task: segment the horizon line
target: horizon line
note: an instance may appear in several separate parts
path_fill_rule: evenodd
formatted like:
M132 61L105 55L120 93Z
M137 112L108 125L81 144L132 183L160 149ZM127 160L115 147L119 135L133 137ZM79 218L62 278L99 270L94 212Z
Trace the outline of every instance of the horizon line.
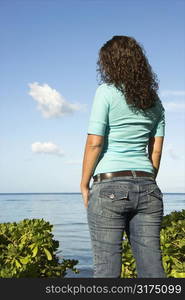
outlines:
M0 195L16 194L83 194L80 192L26 192L20 193L22 192L17 192L15 193L11 192L9 193L0 193ZM163 194L185 194L185 192L163 192Z

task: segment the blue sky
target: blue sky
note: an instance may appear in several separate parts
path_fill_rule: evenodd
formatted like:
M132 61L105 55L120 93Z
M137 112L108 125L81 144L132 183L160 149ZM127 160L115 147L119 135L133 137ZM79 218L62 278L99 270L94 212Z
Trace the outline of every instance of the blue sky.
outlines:
M20 1L0 0L0 63L1 67L0 110L0 193L37 192L79 192L79 186L81 174L81 167L90 111L95 91L98 84L96 69L99 48L114 35L125 35L132 36L143 45L150 63L159 80L159 94L166 110L166 133L160 170L158 175L157 182L163 192L185 192L185 163L184 159L185 139L185 32L185 0L158 0L154 1L136 0L86 0L49 0L28 0Z

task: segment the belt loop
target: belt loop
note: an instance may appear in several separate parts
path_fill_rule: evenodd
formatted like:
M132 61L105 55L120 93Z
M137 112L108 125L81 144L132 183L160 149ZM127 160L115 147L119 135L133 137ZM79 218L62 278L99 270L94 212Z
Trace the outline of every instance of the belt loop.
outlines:
M97 174L97 181L100 182L101 180L101 175L99 174Z
M136 176L136 172L133 170L131 170L131 172L134 178L138 177Z

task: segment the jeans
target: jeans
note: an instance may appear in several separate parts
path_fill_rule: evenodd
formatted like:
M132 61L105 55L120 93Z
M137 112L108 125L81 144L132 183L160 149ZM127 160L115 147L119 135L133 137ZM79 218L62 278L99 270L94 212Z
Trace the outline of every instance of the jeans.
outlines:
M133 176L126 176L116 177L109 179L105 179L99 182L93 182L90 191L89 200L87 210L87 218L91 240L93 257L94 277L105 277L117 278L121 276L122 260L122 244L124 231L126 231L131 247L133 255L136 261L137 278L155 278L166 277L162 264L162 260L160 246L160 228L163 215L163 195L154 178L152 177L139 177L132 171Z

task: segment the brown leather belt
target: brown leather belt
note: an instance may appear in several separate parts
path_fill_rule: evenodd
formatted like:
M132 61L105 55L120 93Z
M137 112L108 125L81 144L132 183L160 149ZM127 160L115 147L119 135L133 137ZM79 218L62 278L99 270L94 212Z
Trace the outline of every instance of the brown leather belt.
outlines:
M124 176L128 176L137 177L137 176L142 177L142 176L153 177L154 179L154 175L151 173L143 171L138 171L132 170L134 171L128 170L124 170L126 171L121 171L106 173L101 173L94 176L93 177L93 178L95 182L98 181L102 181L104 179L110 179L114 177Z

